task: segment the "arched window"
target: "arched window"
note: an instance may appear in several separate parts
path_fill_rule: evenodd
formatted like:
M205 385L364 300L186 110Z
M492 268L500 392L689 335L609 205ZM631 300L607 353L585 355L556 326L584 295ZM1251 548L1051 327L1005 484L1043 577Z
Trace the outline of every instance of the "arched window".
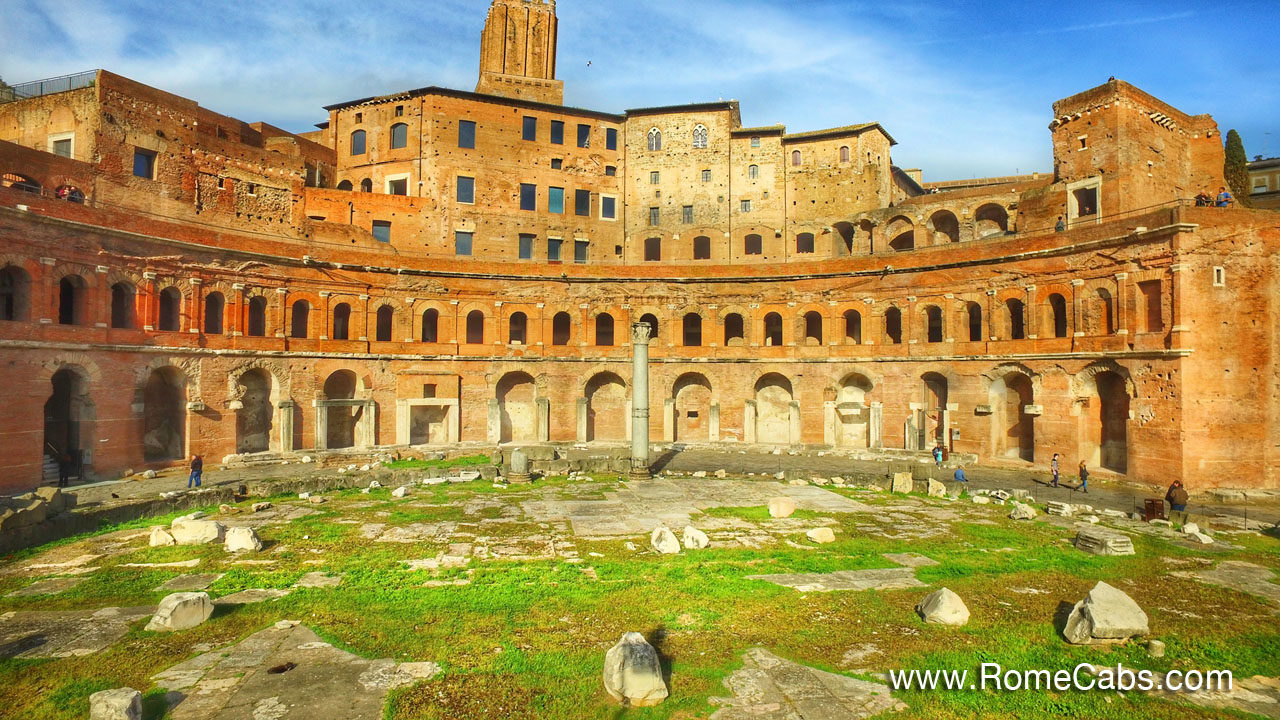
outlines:
M708 147L709 141L709 130L703 125L698 123L693 130L693 149L704 149Z
M902 340L902 322L901 311L895 307L890 307L885 312L885 332L887 339L890 344L901 344Z
M707 236L698 236L693 239L693 257L695 260L711 258L711 239Z
M743 316L737 313L732 313L724 316L724 346L743 345L745 340L744 323Z
M662 136L661 131L655 127L648 132L648 151L660 151L662 148Z
M350 180L344 180L339 182L337 186L337 190L351 191L355 188Z
M360 187L360 191L366 193L371 193L373 188L372 179L366 178L361 180Z
M208 335L221 335L224 331L224 316L225 300L223 295L218 292L212 292L204 298L204 333Z
M764 319L764 344L767 346L778 346L782 345L783 339L783 325L781 315L775 312L769 312Z
M176 332L180 330L180 322L182 295L176 287L167 287L160 292L159 299L159 313L157 329L161 331Z
M390 149L401 149L407 147L407 140L408 126L404 123L395 123L391 128Z
M762 236L758 234L748 234L744 240L744 255L762 255Z
M267 300L262 296L256 296L250 299L248 306L247 336L265 337Z
M944 338L943 319L942 310L936 306L928 306L925 310L927 329L926 341L930 343L935 343L942 342Z
M758 179L759 175L759 166L754 164L749 166L748 171L748 175L749 179L754 180Z
M1067 316L1065 298L1061 294L1055 293L1050 295L1048 299L1052 318L1052 322L1055 338L1065 338L1068 334Z
M309 316L310 306L308 302L304 300L298 300L292 304L292 310L290 328L290 337L300 339L308 337L309 327Z
M377 309L376 318L375 341L380 342L390 342L393 338L393 329L394 309L389 305L383 305Z
M0 177L0 185L18 190L37 194L41 192L41 187L40 183L33 179L24 175L13 173L7 173Z
M421 320L421 341L425 343L434 343L438 342L438 335L439 313L436 309L430 308L423 312Z
M801 152L798 150L794 150L792 153L792 165L797 167L801 165L802 159Z
M983 341L983 327L982 308L980 304L975 302L969 302L967 305L967 311L969 335L970 342L979 342Z
M595 344L598 346L614 346L614 333L615 323L613 317L607 313L602 313L596 317L595 326Z
M702 317L696 313L687 313L683 318L683 345L687 347L693 347L700 346L702 339Z
M332 339L337 340L349 340L351 307L346 303L340 303L332 309Z
M11 265L0 270L0 320L11 321L26 320L28 316L29 294L30 281L28 275L22 268Z
M571 316L566 312L560 312L553 315L552 334L552 342L553 346L561 346L568 345L571 335Z
M72 274L62 278L59 283L58 314L58 323L64 325L79 325L84 323L84 303L86 283L79 275Z
M1007 308L1009 319L1010 339L1025 339L1025 332L1024 304L1021 300L1015 299L1010 299L1007 303Z
M796 254L812 254L815 250L815 238L813 233L801 233L797 235L796 244Z
M111 290L111 327L119 329L133 329L135 314L135 291L132 285L123 282L119 282L112 285Z
M474 310L467 314L466 323L466 344L484 344L484 315L482 311L478 310Z
M804 314L805 342L808 345L821 345L823 341L823 320L821 314L815 311L810 311Z
M351 155L363 155L366 151L366 132L363 130L357 130L351 133Z
M651 313L643 314L638 322L650 325L650 339L656 342L656 341L659 336L659 322L656 316Z
M528 343L527 334L527 315L522 312L515 312L510 317L508 323L508 343L514 345L524 345Z
M851 159L851 155L849 146L841 146L839 150L839 161L842 163L848 163Z
M859 312L851 309L846 311L843 315L845 322L845 330L844 332L846 343L851 344L861 344L862 337L861 316Z

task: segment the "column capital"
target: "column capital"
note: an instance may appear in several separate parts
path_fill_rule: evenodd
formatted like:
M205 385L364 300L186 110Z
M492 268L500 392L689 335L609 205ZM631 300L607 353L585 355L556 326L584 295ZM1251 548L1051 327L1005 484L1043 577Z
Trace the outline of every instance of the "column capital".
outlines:
M143 271L143 278L146 280L157 280L157 273L153 271Z
M276 288L276 293L280 295L285 295L289 293L289 288L282 287L280 288Z
M193 277L188 281L194 286L199 286L203 285L203 279L198 277Z
M1128 272L1117 272L1114 276L1116 280L1125 280L1128 276Z
M56 264L57 262L56 258L46 257L39 257L39 263L45 265L51 266Z
M1084 286L1084 280L1080 279L1072 279L1070 282L1071 285L1075 287Z
M107 274L109 271L109 267L102 265L98 265L95 269L97 273L102 274Z
M317 294L323 298L327 298L331 296L332 293L329 291L321 291Z
M986 295L991 296L995 296L997 293L997 291L993 289L990 289L986 291Z
M237 291L241 291L245 290L246 286L244 283L235 283L232 285L232 289Z

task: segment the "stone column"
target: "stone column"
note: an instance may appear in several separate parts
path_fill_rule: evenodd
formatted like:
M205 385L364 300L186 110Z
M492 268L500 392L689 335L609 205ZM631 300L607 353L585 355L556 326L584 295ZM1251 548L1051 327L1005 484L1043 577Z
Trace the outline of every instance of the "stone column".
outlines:
M633 357L631 425L633 430L631 434L632 446L631 468L629 479L650 479L649 460L649 400L648 353L650 326L644 323L637 323L632 326Z
M320 291L321 305L319 309L322 315L322 321L320 325L319 340L328 340L330 336L332 317L330 306L331 302L330 300L331 294L329 291Z
M287 300L288 288L276 288L276 299L274 311L276 330L274 334L276 338L283 338L287 336L286 328L289 327L287 312L287 308L288 304Z
M192 288L192 294L190 304L191 309L187 323L189 333L196 334L204 332L204 299L203 282L202 278L195 277L190 280Z
M1115 273L1116 289L1114 300L1115 308L1114 312L1116 335L1128 335L1129 295L1127 291L1127 272Z
M754 444L757 442L756 413L757 409L755 400L751 399L744 402L744 417L743 440L745 444Z
M282 400L277 403L280 434L280 451L285 452L291 452L295 450L294 445L294 421L295 403L291 400Z
M836 441L837 410L835 401L824 401L823 410L824 445L831 446L836 446Z
M674 425L675 419L675 400L672 398L665 398L663 404L663 442L674 442L675 434L675 429Z
M550 403L549 398L536 398L535 403L537 418L536 427L538 442L546 443L550 441Z
M39 262L41 266L41 276L38 280L43 289L40 297L44 299L39 310L32 301L29 309L30 317L37 319L41 324L51 324L56 323L59 317L60 279L54 277L54 267L57 262L55 258L47 257L40 257ZM92 289L96 291L102 283L102 277L95 281ZM33 278L32 286L36 283L37 279ZM55 286L55 279L59 280ZM87 317L84 322L89 323Z
M1083 279L1071 279L1072 295L1072 310L1073 320L1072 325L1074 329L1073 337L1080 337L1085 335L1082 324L1082 310L1081 306L1083 298L1081 296L1082 291L1081 289L1084 284Z
M501 409L499 401L495 398L488 399L487 418L487 440L491 443L499 443L501 439Z
M85 309L86 317L82 319L85 324L92 323L94 327L103 328L109 327L110 300L110 292L107 277L109 270L106 266L98 265L96 269L96 277L93 286L84 290L88 306ZM58 314L57 299L51 298L54 305L50 317L56 319Z
M720 404L717 402L712 402L709 409L709 442L720 442Z
M156 323L157 293L157 273L146 270L143 274L144 281L143 287L139 288L141 297L141 303L135 302L135 311L138 304L142 304L141 325L144 331L154 331Z
M1027 339L1038 339L1038 309L1035 302L1035 294L1037 286L1033 285L1025 286L1026 296L1024 308L1024 334Z
M229 315L231 321L230 326L232 336L240 336L244 335L244 329L245 315L244 311L245 301L245 285L242 283L233 283L232 288L235 293L231 303L233 306L232 311Z
M883 407L881 402L873 402L870 404L868 424L868 447L872 449L883 449L883 444L882 426L883 420Z
M986 326L987 336L989 341L997 341L996 331L995 302L996 290L987 290Z

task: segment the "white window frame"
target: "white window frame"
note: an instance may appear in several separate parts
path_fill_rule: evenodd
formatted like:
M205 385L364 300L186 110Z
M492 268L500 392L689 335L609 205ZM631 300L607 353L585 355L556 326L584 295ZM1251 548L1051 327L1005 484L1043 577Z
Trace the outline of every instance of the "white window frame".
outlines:
M460 174L455 176L454 199L457 204L471 205L475 205L477 190L476 179L474 175L470 176ZM457 200L458 182L463 178L469 178L472 182L472 201L468 202Z
M692 137L693 135L692 146L695 149L706 149L709 145L709 129L704 125L700 123L694 126Z
M607 222L617 222L618 220L619 208L618 197L617 195L601 193L600 196L601 200L599 210L599 220ZM604 201L605 197L614 200L614 217L605 217L603 214Z
M1226 283L1225 266L1213 266L1213 287L1225 287Z
M74 159L75 157L75 131L70 132L56 133L47 135L47 152L54 154L54 145L56 141L71 140L71 148L68 157Z
M1102 191L1102 176L1096 176L1067 184L1066 188L1067 206L1067 223L1068 229L1078 224L1100 224L1103 216L1102 207L1103 200ZM1094 189L1098 205L1093 216L1080 216L1078 204L1075 191L1082 189Z
M660 129L655 126L651 128L647 135L647 147L649 152L658 152L662 150L662 133Z
M404 180L406 185L406 191L405 196L408 197L410 192L410 182L411 173L399 173L401 174L388 175L384 177L384 194L391 195L390 186L392 181Z

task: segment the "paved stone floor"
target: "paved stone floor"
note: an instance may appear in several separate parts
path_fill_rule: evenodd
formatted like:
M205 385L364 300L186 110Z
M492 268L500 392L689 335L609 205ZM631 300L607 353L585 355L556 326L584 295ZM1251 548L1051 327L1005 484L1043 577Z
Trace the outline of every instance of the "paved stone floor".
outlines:
M712 699L712 703L723 706L711 716L711 720L853 720L870 717L885 712L906 709L906 704L891 697L888 686L814 669L781 658L763 649L755 648L744 654L744 667L731 674L723 683L732 693L732 697Z
M98 652L123 638L133 623L154 614L155 607L134 607L76 611L38 611L8 612L0 615L0 658L50 658L83 656Z

